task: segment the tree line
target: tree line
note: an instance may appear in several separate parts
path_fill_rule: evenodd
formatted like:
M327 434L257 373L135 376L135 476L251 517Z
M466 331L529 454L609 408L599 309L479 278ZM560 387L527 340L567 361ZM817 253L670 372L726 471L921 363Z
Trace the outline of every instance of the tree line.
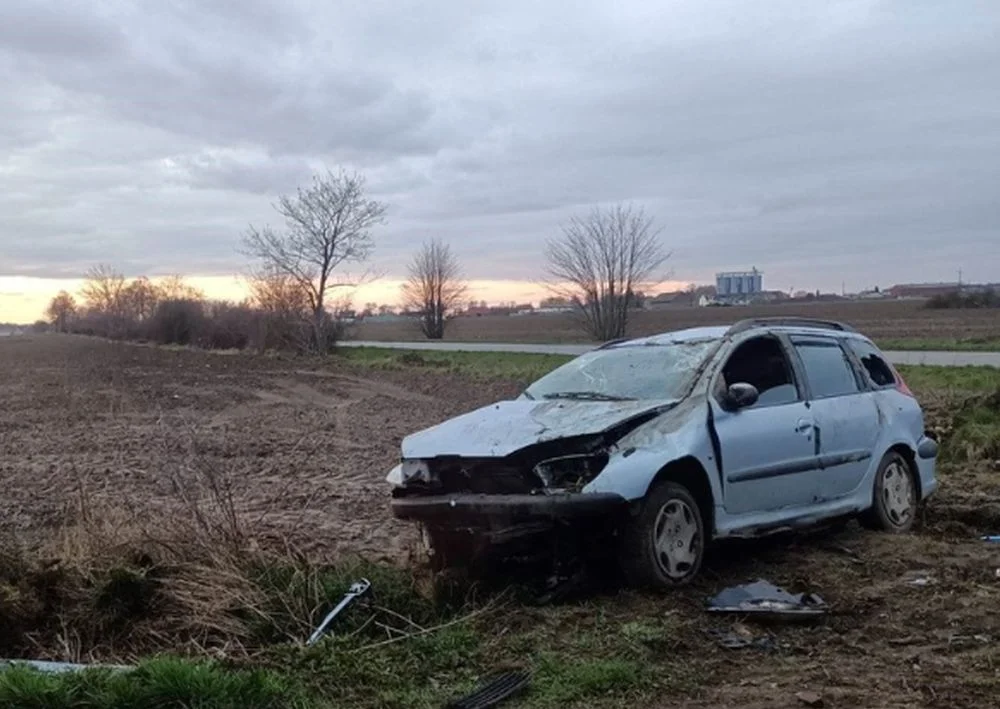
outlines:
M326 171L290 195L281 195L273 206L283 225L279 228L250 225L243 235L240 251L252 261L248 276L249 297L239 302L212 301L177 275L154 281L144 276L129 280L112 266L98 265L88 271L78 296L62 291L52 298L45 315L56 331L213 348L288 349L317 352L329 351L343 334L342 312L349 307L351 290L378 277L368 265L375 245L374 230L386 222L387 205L368 196L364 177L357 173ZM572 304L582 328L596 340L624 337L635 292L656 280L658 272L668 257L651 218L639 207L616 205L571 218L560 234L547 242L544 251L549 288L555 296ZM448 243L436 237L423 242L411 259L400 295L404 309L415 314L415 323L428 339L442 339L450 319L466 299L469 289L458 260Z

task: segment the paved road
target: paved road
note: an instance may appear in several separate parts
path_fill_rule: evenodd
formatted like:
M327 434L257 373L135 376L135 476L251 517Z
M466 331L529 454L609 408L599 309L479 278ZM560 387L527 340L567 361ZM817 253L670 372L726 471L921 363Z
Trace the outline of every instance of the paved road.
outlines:
M403 342L344 341L340 345L355 347L370 347L400 349L481 352L504 352L573 355L577 355L593 349L594 345L562 344L531 344L468 342L433 342L425 341ZM895 364L955 366L990 366L1000 368L1000 352L939 352L907 351L887 351L886 356Z

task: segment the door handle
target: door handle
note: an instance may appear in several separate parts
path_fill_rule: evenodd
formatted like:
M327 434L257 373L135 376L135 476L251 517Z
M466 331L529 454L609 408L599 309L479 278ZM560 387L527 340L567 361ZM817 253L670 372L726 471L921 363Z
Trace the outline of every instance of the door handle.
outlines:
M799 433L804 433L810 431L814 427L814 423L812 421L805 419L799 419L794 430Z

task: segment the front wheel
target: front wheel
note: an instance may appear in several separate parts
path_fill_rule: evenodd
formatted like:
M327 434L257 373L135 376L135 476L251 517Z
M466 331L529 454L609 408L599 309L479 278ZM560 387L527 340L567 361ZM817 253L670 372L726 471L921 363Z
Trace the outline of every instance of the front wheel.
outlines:
M917 491L913 472L908 461L896 451L889 451L882 460L876 473L873 494L873 505L861 518L862 523L868 528L895 533L903 533L909 531L915 523L917 507Z
M666 482L658 485L646 496L637 515L629 520L624 534L622 555L624 571L631 584L664 590L687 584L695 577L701 566L705 548L705 528L698 504L687 488L675 482Z

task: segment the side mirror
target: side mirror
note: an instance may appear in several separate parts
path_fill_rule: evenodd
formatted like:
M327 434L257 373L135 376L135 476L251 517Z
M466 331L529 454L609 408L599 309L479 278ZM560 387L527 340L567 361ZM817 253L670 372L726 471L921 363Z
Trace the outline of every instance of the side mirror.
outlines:
M728 387L725 397L725 404L727 409L732 410L737 410L751 406L758 401L759 395L757 388L750 384L737 382Z

